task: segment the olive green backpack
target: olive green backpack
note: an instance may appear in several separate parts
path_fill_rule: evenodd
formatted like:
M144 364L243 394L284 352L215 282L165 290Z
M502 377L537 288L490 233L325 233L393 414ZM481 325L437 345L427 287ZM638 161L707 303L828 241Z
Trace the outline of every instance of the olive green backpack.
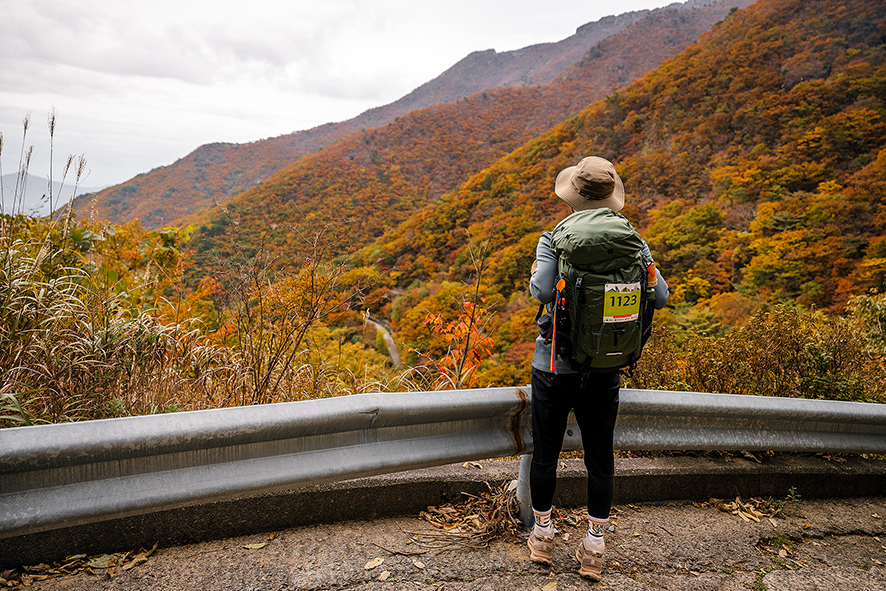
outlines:
M559 260L558 266L559 276L554 312L553 351L558 352L578 372L602 372L633 368L641 356L642 348L650 334L655 300L655 289L648 285L647 261L640 255L643 244L641 237L624 216L607 208L600 208L575 212L560 222L552 232L552 248Z

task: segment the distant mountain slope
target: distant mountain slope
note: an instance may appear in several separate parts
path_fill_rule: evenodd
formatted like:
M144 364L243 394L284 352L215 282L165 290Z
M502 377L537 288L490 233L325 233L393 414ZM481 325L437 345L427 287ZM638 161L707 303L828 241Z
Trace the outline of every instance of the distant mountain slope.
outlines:
M577 61L593 45L657 11L638 11L604 19L580 27L574 35L560 42L536 45L516 51L497 53L492 50L473 53L436 78L394 103L370 110L351 120L323 125L309 130L245 144L210 144L202 146L171 165L158 168L101 192L89 200L78 199L74 207L80 216L92 205L100 218L119 223L138 217L146 228L160 227L251 187L277 170L306 155L314 153L338 140L361 130L382 126L414 110L457 100L479 91L499 87L545 84ZM686 12L688 16L710 3L700 0L690 0L685 4L675 4L665 10ZM714 2L716 6L748 4L748 0L730 2ZM674 52L667 52L655 57L653 67ZM700 32L695 23L689 23L686 30Z
M230 253L230 239L235 235L240 247L263 245L288 260L301 255L298 232L332 223L348 223L340 230L348 234L346 249L359 248L408 217L413 212L451 190L499 158L620 86L625 78L633 79L657 66L662 55L676 55L675 39L688 43L725 15L734 0L728 0L687 11L661 8L592 48L595 57L588 57L546 86L490 89L462 100L412 112L384 127L359 133L344 139L317 154L302 158L249 190L225 202L225 212L213 210L182 220L199 227L195 242L205 251ZM622 56L637 53L629 59Z
M252 186L302 155L305 151L305 140L298 134L291 134L245 144L221 143L206 144L173 164L142 173L124 183L110 187L86 198L75 199L74 206L78 219L82 219L93 206L98 219L119 223L139 218L145 228L154 229L167 225L175 219L213 205L215 201Z
M14 211L28 214L49 215L49 184L48 177L41 177L33 175L27 175L23 191L19 190L17 195L18 174L13 173L2 175L2 193L0 197L1 211L8 214ZM75 188L74 184L70 178L63 184L57 180L53 181L51 194L54 208L63 207L72 199ZM101 190L103 188L76 186L77 195L87 195Z

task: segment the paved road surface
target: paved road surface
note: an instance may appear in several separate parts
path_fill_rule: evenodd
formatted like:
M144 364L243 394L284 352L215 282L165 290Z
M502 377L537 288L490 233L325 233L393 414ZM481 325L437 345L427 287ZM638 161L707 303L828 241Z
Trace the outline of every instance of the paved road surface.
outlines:
M118 590L241 590L460 591L523 590L566 591L578 589L716 591L827 591L872 591L886 588L886 497L825 501L805 501L787 506L786 515L749 522L710 506L695 506L691 503L649 504L618 507L615 531L607 534L606 566L602 583L590 583L575 574L577 563L572 556L580 530L564 526L556 543L553 569L529 562L524 540L510 537L495 540L487 548L415 555L423 549L412 541L407 531L436 531L428 523L417 518L401 518L296 528L268 534L240 537L180 547L159 548L147 562L109 579L104 571L36 582L32 588L44 591L113 589ZM364 568L371 560L384 557L384 563L370 570ZM248 549L243 546L267 542L261 549Z
M377 330L382 332L384 342L385 342L389 355L395 368L398 368L402 366L402 362L397 349L396 344L392 336L386 327L374 319L371 315L364 311L363 314L363 321L372 324Z

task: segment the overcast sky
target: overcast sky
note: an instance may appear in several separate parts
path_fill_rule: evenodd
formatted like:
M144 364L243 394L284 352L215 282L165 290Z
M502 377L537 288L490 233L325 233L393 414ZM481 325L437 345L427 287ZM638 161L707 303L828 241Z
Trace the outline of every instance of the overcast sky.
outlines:
M506 51L569 37L579 26L611 14L668 5L668 0L622 0L614 4L590 0L446 0L440 3L421 0L210 0L0 0L0 130L4 137L0 162L3 174L14 173L18 166L23 117L32 113L27 145L35 145L31 174L48 177L47 112L54 107L58 115L55 138L55 179L68 154L85 154L89 175L80 185L95 188L124 182L139 173L170 164L203 144L213 142L250 142L353 117L370 108L393 102L438 75L474 50Z

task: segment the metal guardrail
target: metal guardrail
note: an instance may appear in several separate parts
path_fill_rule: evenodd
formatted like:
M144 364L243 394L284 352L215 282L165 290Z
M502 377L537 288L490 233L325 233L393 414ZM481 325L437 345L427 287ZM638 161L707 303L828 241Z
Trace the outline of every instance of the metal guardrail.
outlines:
M434 392L369 394L300 402L103 420L0 430L0 539L8 537L303 486L484 458L531 453L529 387ZM677 449L764 450L863 453L886 453L886 405L811 400L623 389L614 443L619 450ZM581 449L577 425L571 422L564 449ZM528 481L521 466L517 498L528 498Z

